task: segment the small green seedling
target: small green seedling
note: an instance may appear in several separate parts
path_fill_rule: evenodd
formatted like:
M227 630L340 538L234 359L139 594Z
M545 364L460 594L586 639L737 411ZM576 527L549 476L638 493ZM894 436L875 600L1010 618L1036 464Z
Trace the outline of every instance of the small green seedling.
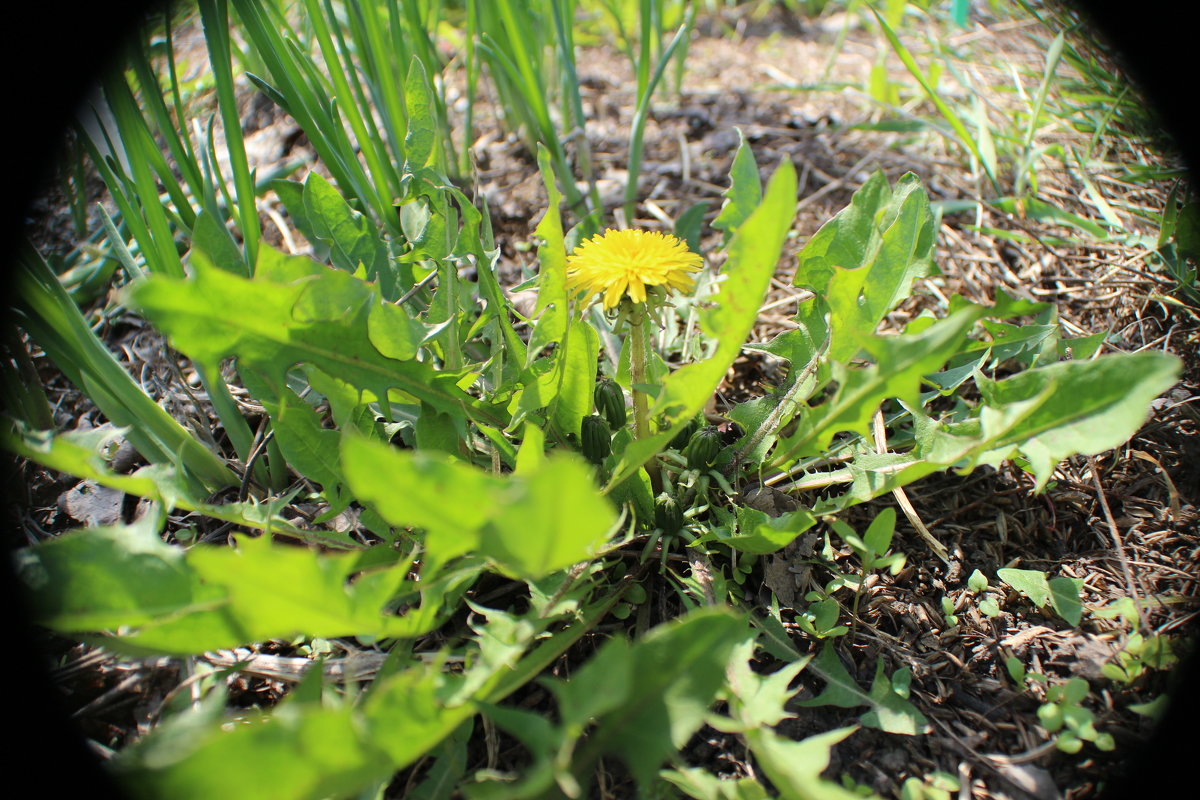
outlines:
M1066 684L1049 686L1046 691L1046 702L1038 709L1037 716L1049 734L1057 734L1056 745L1058 749L1071 754L1078 753L1086 742L1091 741L1099 750L1110 751L1116 747L1111 734L1098 732L1094 724L1094 714L1082 705L1091 687L1085 679L1073 676Z
M895 510L891 507L884 509L872 522L861 539L850 526L839 520L833 520L831 526L841 539L851 546L862 562L864 573L878 569L887 569L893 576L903 569L906 559L904 553L889 553L894 530L896 517Z
M953 600L947 596L943 596L941 603L942 610L946 623L948 627L953 627L958 625L959 619L955 613L955 605Z
M1130 685L1149 670L1168 669L1179 660L1173 649L1171 640L1164 635L1153 635L1147 638L1136 632L1130 635L1114 661L1103 665L1101 669L1102 674L1111 680Z
M797 616L796 621L800 628L810 635L820 639L832 638L844 635L849 631L847 626L838 624L841 607L837 600L814 592L809 594L806 599L815 600L805 611Z
M862 562L862 578L856 582L852 613L853 618L858 619L858 610L866 575L872 571L886 569L894 576L904 568L906 557L904 553L889 553L894 532L896 516L894 508L888 507L878 514L861 537L846 523L836 519L832 521L831 527L840 538L849 545ZM844 584L849 585L844 576L840 576Z
M957 777L946 772L936 771L927 776L925 782L916 777L908 777L902 786L900 796L902 800L951 800L952 792L960 791L960 783Z
M967 582L968 590L974 595L978 595L988 590L989 586L987 579L980 570L975 569L969 577ZM977 607L981 614L990 618L997 617L1000 613L999 605L995 598L988 596L978 602Z
M968 578L967 584L969 591L973 594L978 594L988 588L988 583L987 579L980 570L975 569Z
M1079 594L1083 580L1073 578L1057 577L1048 579L1044 572L1037 570L1009 569L999 569L997 574L1000 579L1032 601L1037 608L1044 609L1048 603L1057 614L1073 626L1077 626L1082 616L1083 609Z

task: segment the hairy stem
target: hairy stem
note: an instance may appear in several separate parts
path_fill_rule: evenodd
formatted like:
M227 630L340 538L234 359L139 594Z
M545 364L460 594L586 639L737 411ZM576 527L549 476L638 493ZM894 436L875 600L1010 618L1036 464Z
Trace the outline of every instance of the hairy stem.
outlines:
M759 427L754 431L746 445L737 452L725 471L727 475L732 475L744 460L758 445L766 435L776 432L786 412L793 407L800 392L805 385L808 377L814 373L820 364L821 356L826 353L830 344L830 334L827 333L821 347L816 350L807 364L800 370L791 386L779 400L775 407Z
M637 387L647 384L648 360L649 351L647 329L647 316L643 308L639 307L629 315L628 322L630 333L630 378L633 400L636 439L644 439L650 436L649 421L649 397Z

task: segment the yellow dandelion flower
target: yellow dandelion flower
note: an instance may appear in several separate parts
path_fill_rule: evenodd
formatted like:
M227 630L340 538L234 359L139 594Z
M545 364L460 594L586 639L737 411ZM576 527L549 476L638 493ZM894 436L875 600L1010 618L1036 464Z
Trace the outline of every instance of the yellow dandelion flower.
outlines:
M585 295L603 292L605 309L616 307L623 296L628 296L633 303L645 303L647 298L647 287L663 286L687 292L694 288L694 280L691 274L702 269L702 258L688 250L687 245L673 235L640 230L608 230L583 242L567 257L567 291L579 289Z

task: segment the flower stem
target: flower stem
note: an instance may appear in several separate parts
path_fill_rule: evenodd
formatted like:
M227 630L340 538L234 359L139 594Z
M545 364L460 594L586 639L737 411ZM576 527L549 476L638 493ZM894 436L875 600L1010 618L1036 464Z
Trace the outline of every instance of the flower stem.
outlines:
M633 398L635 429L634 434L636 439L644 439L650 436L649 421L649 400L647 395L637 388L646 384L648 367L647 317L643 307L639 307L629 315L628 320L630 331L630 380Z

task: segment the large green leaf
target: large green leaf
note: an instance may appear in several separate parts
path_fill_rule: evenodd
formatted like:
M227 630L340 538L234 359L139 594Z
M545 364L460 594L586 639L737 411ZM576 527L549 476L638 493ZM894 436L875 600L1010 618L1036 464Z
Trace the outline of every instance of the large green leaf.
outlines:
M321 485L335 511L341 511L350 500L343 490L344 478L341 474L339 454L339 433L324 427L316 410L289 389L269 386L250 369L241 369L240 374L245 386L261 403L270 417L275 436L274 441L291 467L301 475Z
M1090 361L1058 362L1026 371L1000 381L977 378L984 401L976 416L962 423L935 423L913 405L918 445L916 454L932 463L972 468L979 464L995 465L1018 454L1026 456L1039 488L1045 485L1059 461L1075 454L1092 455L1116 447L1129 439L1146 419L1151 401L1174 383L1179 371L1179 359L1167 354L1145 351L1131 354L1109 354Z
M144 524L78 531L22 551L22 570L40 622L58 630L75 633L123 629L105 640L107 646L124 651L190 654L301 634L329 637L356 635L407 637L426 632L438 623L446 594L463 590L478 570L467 569L418 586L406 578L411 565L386 547L362 554L322 554L303 548L275 544L267 537L240 539L237 549L201 545L185 552L164 543ZM421 603L400 617L390 612L388 606L404 596Z
M549 417L561 432L579 436L582 418L591 412L599 349L599 337L593 326L572 318L568 311L568 294L566 290L566 249L559 205L561 196L556 187L548 150L539 145L538 160L549 200L548 207L535 232L543 241L538 251L539 267L538 298L535 312L540 314L526 350L526 367L521 376L522 391L512 423L518 423L526 414L549 408ZM557 345L549 357L538 357L549 345Z
M433 155L437 137L436 119L432 111L435 102L424 65L418 56L414 56L410 63L405 83L405 108L407 115L407 128L404 141L404 153L408 171L415 171L427 165Z
M97 528L72 534L66 534L19 552L16 559L20 576L30 591L37 617L42 624L61 631L91 631L116 628L123 625L140 626L193 607L222 601L223 594L218 587L204 586L186 563L183 549L166 545L159 537L151 515L134 525Z
M871 708L861 719L863 724L889 732L911 735L926 732L929 727L927 719L911 702L893 689L893 684L884 673L880 661L870 692L863 691L850 675L841 661L832 643L827 641L819 655L811 661L808 668L817 673L826 681L826 688L816 697L800 703L806 706L832 705L848 709L868 704Z
M402 450L347 434L342 445L343 470L356 497L374 507L391 525L423 528L430 563L438 565L466 552L476 552L495 561L503 571L521 578L536 578L592 557L608 537L617 515L609 503L596 491L591 468L570 453L555 453L518 474L494 475L444 454Z
M288 797L300 800L352 796L429 753L479 711L477 703L498 703L557 659L610 609L614 598L585 610L576 625L547 637L544 632L573 593L569 592L554 607L524 618L476 607L486 622L472 624L479 636L468 647L467 671L452 676L441 662L416 666L379 676L356 704L343 703L321 691L320 666L274 711L246 713L233 724L222 713L224 700L219 689L212 701L174 717L121 753L113 765L130 789L145 797L232 798ZM520 655L536 641L541 643L526 657Z
M746 734L747 743L765 774L777 788L781 796L793 800L861 800L862 796L836 783L821 778L821 773L828 769L833 746L854 732L856 728L842 728L799 741L787 740L768 729L755 730Z
M856 268L866 263L869 251L876 246L879 234L875 224L875 213L885 206L890 196L890 189L883 172L875 172L852 196L850 204L822 226L800 252L793 284L808 288L818 295L824 294L836 268Z
M163 729L122 753L115 763L117 774L142 797L239 798L284 797L297 800L350 796L371 782L383 779L429 751L475 712L470 703L446 708L439 699L447 679L437 673L437 667L417 667L381 680L358 706L326 707L319 699L286 701L276 712L250 714L235 725L226 725L222 719L185 714L169 721Z
M862 367L853 367L834 362L833 376L838 388L828 401L799 415L796 431L790 436L781 440L773 457L775 463L780 464L799 456L818 453L828 447L834 435L843 431L868 434L872 418L884 400L893 397L917 406L922 378L938 369L957 351L983 310L971 305L936 323L920 333L864 339L861 343L875 359L875 363Z
M82 390L112 424L126 427L128 441L149 461L162 464L179 463L211 491L237 483L237 478L220 457L210 451L135 382L95 333L47 263L30 245L22 249L18 263L16 320L42 348L69 380Z
M738 130L739 144L730 169L730 186L724 194L725 201L717 217L712 224L713 228L724 232L724 238L726 242L761 203L763 192L762 184L754 154L741 131Z
M283 386L285 373L296 364L307 363L382 400L393 387L446 413L469 417L491 425L504 425L507 415L460 390L455 373L439 372L427 362L389 358L371 341L369 317L384 313L378 294L370 285L340 270L330 269L303 258L287 257L263 246L255 279L247 279L196 263L194 277L186 280L156 276L133 287L131 301L170 337L175 347L214 371L221 360L232 355L276 385Z
M156 464L142 468L131 474L114 473L109 467L103 455L124 432L119 429L102 427L88 431L53 435L48 432L17 431L0 433L4 446L21 456L63 473L94 481L98 484L161 503L167 510L183 509L254 530L262 530L327 547L342 549L358 549L362 546L344 534L318 529L310 530L300 529L278 516L287 498L270 498L263 502L209 503L195 493L192 487L172 465Z
M738 534L718 540L723 544L744 552L760 555L772 553L784 547L806 530L816 524L816 519L806 508L772 517L759 510L747 507L737 507Z
M591 764L601 752L614 752L622 758L641 785L646 786L669 755L680 748L703 723L707 711L725 680L725 666L735 646L749 635L743 618L721 608L711 607L694 611L682 618L655 628L630 648L618 639L604 646L627 652L629 673L637 677L629 688L625 702L602 717L577 764Z
M846 361L855 356L875 331L885 315L910 294L913 279L936 272L931 256L937 229L936 219L930 210L928 197L916 176L909 173L898 182L888 203L874 212L874 229L862 262L835 266L823 296L830 309L830 356L836 361Z
M386 298L393 299L394 277L380 233L369 218L351 208L338 191L314 171L305 180L303 193L304 217L311 229L308 233L327 249L333 265L352 274L361 267L370 281L378 280Z

